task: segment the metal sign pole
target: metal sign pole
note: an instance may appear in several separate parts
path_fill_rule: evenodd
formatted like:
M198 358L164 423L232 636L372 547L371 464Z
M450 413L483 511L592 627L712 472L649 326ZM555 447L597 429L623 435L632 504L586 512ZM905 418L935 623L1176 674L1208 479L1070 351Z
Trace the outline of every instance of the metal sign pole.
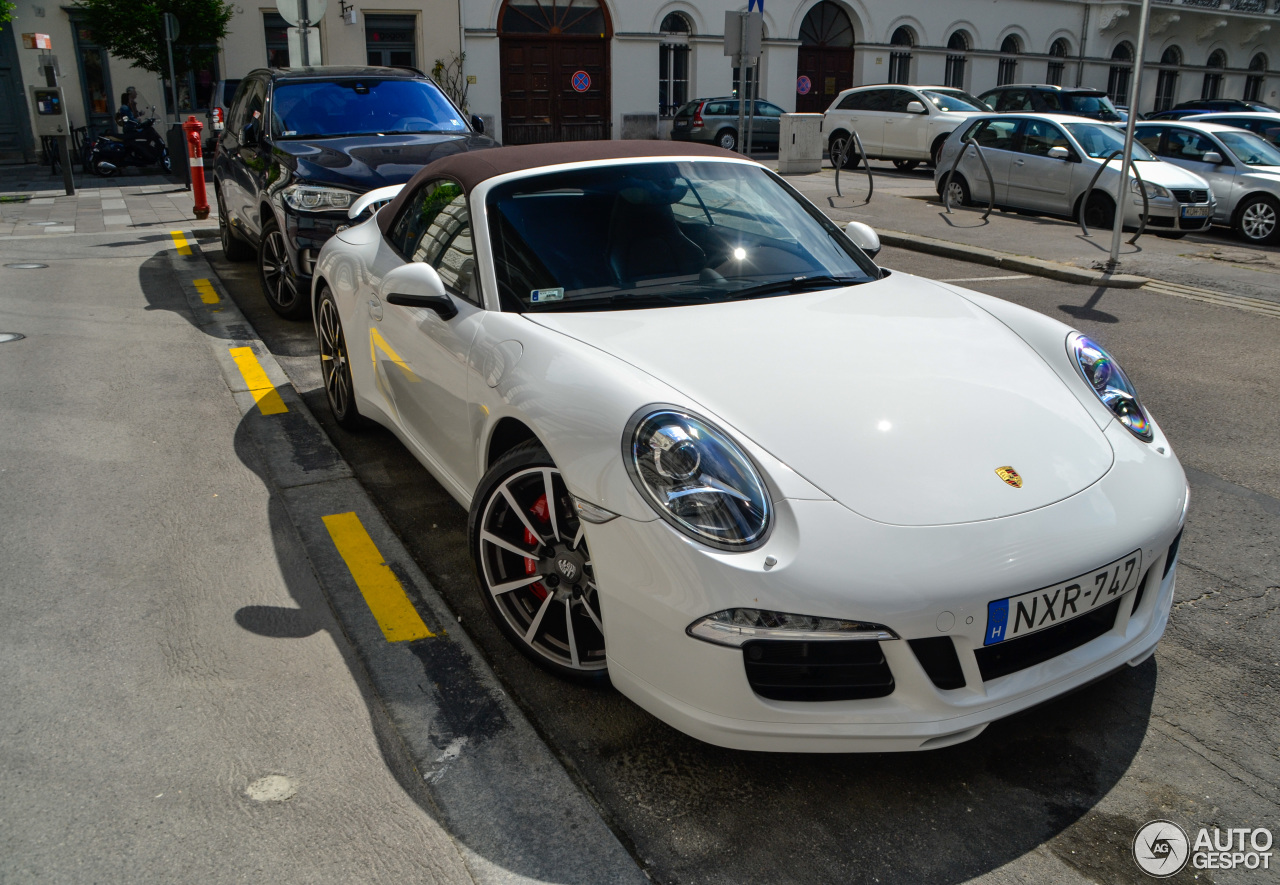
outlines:
M1116 199L1116 207L1109 260L1106 266L1107 272L1114 272L1118 266L1123 223L1128 196L1129 171L1132 163L1132 151L1139 101L1149 19L1150 0L1142 0L1133 82L1131 88L1131 96L1123 150L1123 154Z
M172 113L174 121L178 120L178 112L177 103L178 99L175 67L173 57L172 44L178 35L174 26L176 19L171 13L165 13L163 18L170 76L170 101L168 110Z
M310 17L309 19L308 0L299 0L299 11L300 19L299 23L300 47L301 63L304 68L310 65L309 43Z
M737 147L738 152L742 153L745 146L744 138L745 129L744 120L745 104L748 92L746 80L746 71L747 15L739 12L740 41L740 51L737 57L738 71L738 92Z

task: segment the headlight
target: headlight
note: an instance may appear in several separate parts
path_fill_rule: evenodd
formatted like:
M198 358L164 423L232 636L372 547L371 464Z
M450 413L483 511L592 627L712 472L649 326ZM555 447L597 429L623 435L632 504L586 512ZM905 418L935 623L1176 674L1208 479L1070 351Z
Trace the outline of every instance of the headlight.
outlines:
M696 621L686 629L690 636L719 644L738 647L753 639L791 639L809 641L838 640L892 640L898 638L897 634L883 625L857 621L800 615L746 608L739 608L717 612Z
M316 212L323 211L345 210L357 195L352 192L340 189L307 185L296 184L285 187L281 193L286 203L295 210Z
M1108 352L1082 334L1073 332L1067 339L1068 350L1073 356L1084 378L1099 398L1134 435L1147 442L1152 440L1153 432L1133 386L1125 374Z
M1148 198L1170 198L1171 194L1167 189L1160 185L1148 182L1143 182ZM1135 194L1140 194L1139 182L1135 179L1130 179L1130 191Z
M771 501L757 470L748 457L725 433L698 416L675 409L662 409L633 417L624 436L624 456L632 482L658 514L679 531L709 546L727 550L749 550L762 544L771 520Z

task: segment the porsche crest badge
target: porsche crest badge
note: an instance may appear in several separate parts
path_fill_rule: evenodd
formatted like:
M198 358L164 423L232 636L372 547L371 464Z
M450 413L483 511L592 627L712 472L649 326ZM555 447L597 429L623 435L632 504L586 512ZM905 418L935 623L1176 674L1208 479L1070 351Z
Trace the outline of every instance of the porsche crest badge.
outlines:
M1023 484L1023 479L1012 466L1003 466L995 469L996 474L1006 483L1015 488L1021 488Z

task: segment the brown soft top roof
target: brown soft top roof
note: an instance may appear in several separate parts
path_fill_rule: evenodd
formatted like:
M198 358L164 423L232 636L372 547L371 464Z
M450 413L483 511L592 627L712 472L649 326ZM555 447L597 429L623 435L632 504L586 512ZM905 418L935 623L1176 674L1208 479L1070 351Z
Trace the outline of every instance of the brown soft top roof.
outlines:
M379 227L386 232L407 198L422 181L443 177L451 178L459 182L468 194L483 181L507 173L547 166L601 160L682 156L717 158L737 158L741 155L708 145L696 143L655 140L612 140L608 141L582 141L525 145L462 152L443 157L426 165L408 181L394 200L378 214Z

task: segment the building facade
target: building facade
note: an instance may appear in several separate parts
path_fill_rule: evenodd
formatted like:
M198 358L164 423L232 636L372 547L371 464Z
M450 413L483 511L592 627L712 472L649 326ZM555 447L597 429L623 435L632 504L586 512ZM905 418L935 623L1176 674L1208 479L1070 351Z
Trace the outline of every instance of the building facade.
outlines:
M1132 95L1139 3L1071 0L764 0L764 46L756 74L759 95L789 110L823 111L838 91L849 86L890 82L953 85L977 94L998 84L1017 82L1088 86L1106 90L1116 103L1148 112L1200 97L1249 98L1280 105L1280 40L1280 0L1157 0L1153 2L1141 96ZM335 0L318 24L322 62L329 64L405 64L425 70L465 53L459 76L469 110L486 118L489 130L506 143L594 138L663 138L676 109L689 98L734 95L743 75L723 53L724 13L745 5L727 0L357 0ZM0 35L0 86L0 156L30 129L11 109L26 109L25 84L41 83L36 52L19 48L18 33L36 31L51 34L59 57L71 120L107 129L120 93L131 84L160 106L165 92L160 79L108 56L76 21L73 7L44 5L43 0L19 0L15 19ZM177 106L182 114L202 111L217 79L239 77L255 67L288 63L286 24L270 3L238 7L214 64L179 83Z

